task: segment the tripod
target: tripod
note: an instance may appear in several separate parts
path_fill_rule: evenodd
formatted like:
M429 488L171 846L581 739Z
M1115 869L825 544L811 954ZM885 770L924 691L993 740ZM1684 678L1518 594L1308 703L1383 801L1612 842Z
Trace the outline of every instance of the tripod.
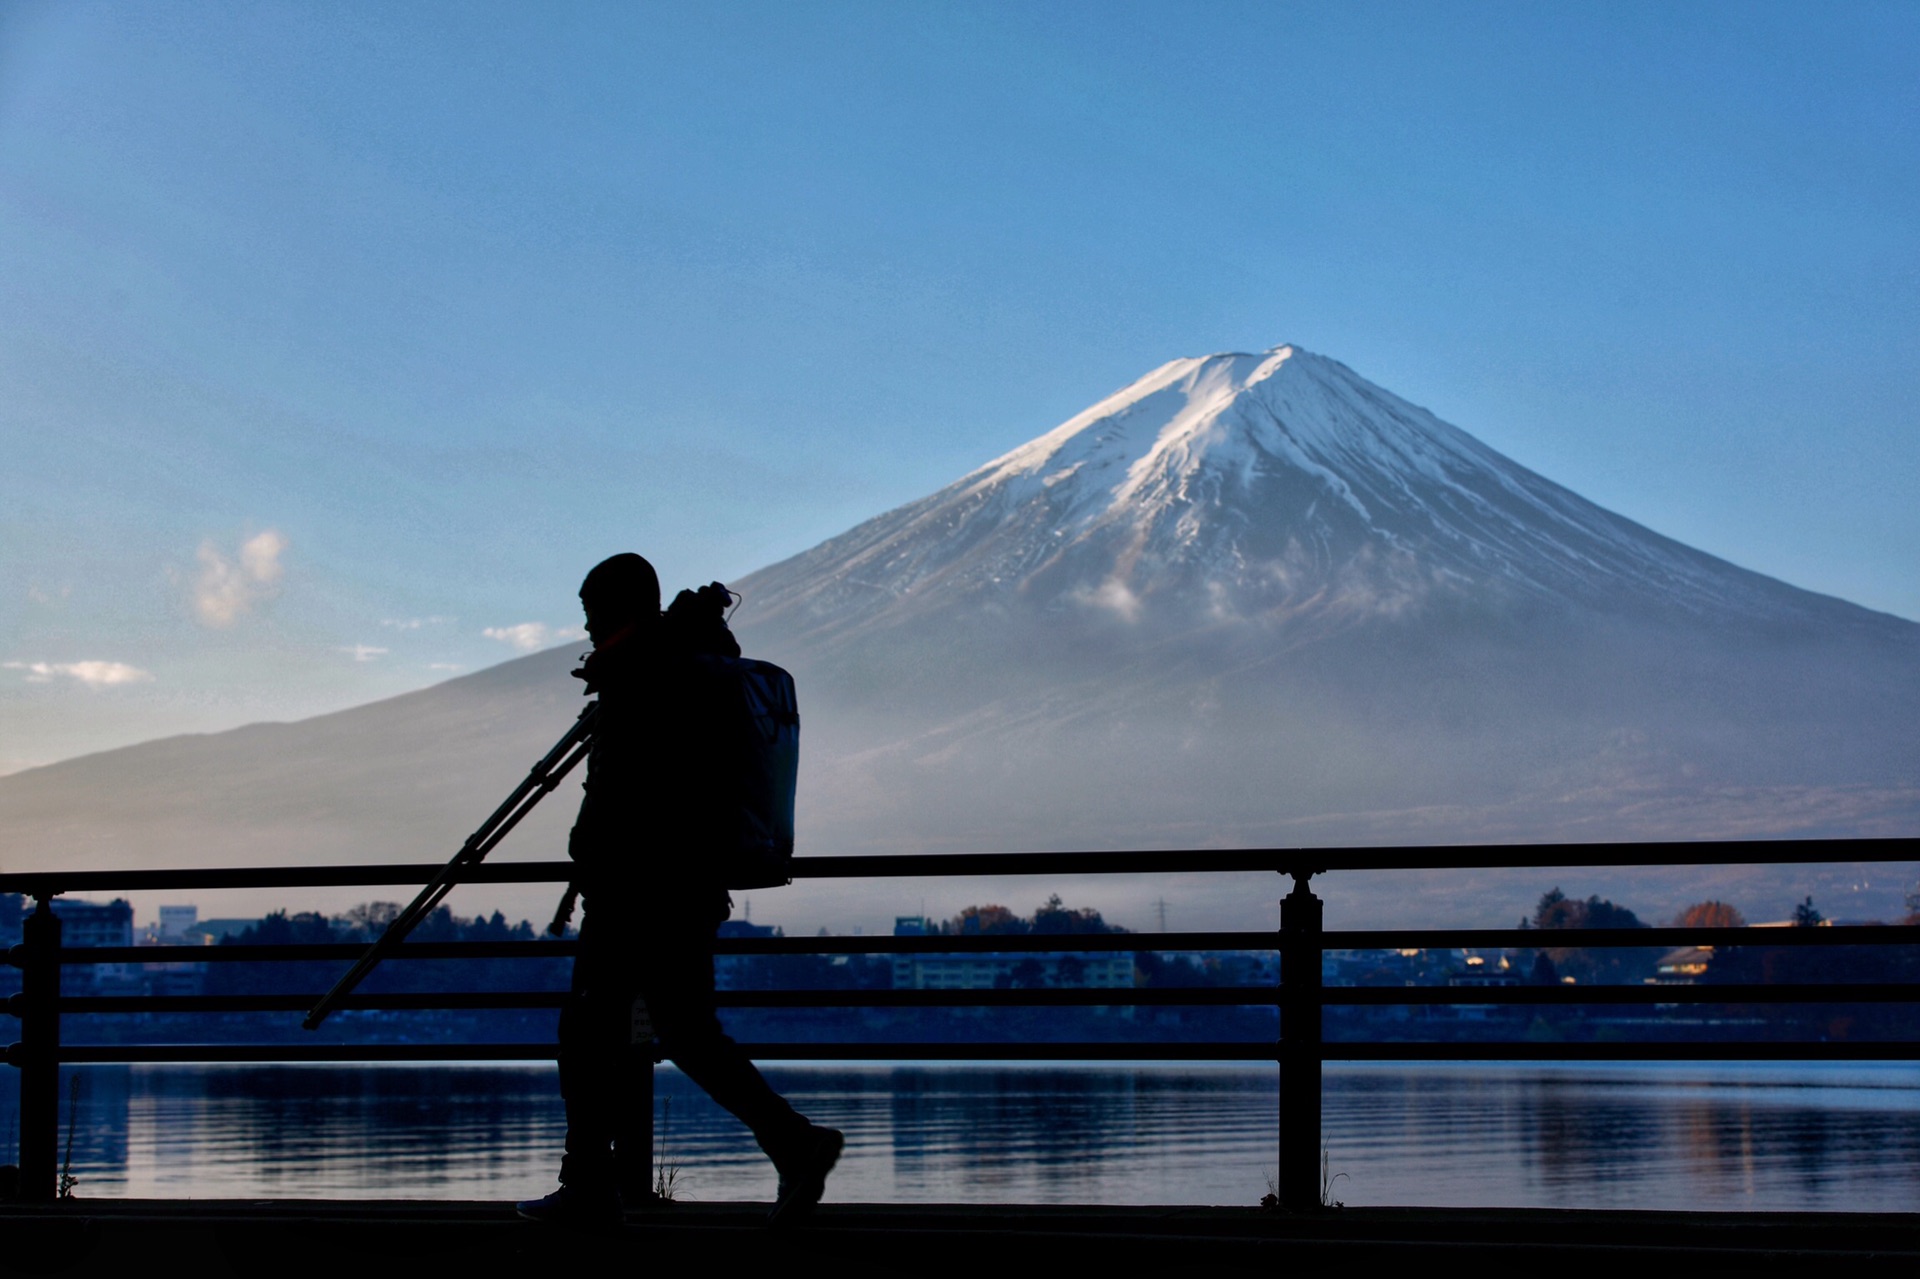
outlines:
M429 915L456 884L459 870L478 864L544 796L552 790L589 752L599 705L595 700L583 707L575 724L531 770L528 776L465 842L443 870L434 876L408 906L403 909L338 982L309 1011L302 1023L305 1029L316 1030L335 1007L363 981L367 975Z

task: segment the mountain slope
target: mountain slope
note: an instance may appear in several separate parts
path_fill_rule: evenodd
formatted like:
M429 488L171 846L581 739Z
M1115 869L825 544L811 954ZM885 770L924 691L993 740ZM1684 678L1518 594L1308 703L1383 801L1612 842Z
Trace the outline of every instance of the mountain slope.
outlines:
M1744 571L1596 507L1324 357L1286 347L1175 361L948 486L736 583L747 597L735 623L749 652L795 669L806 724L801 813L803 851L1877 834L1920 832L1920 627ZM578 701L571 648L539 654L414 694L304 722L162 741L0 778L0 853L8 870L57 859L92 865L432 859L449 851L566 726ZM553 856L571 803L558 796L506 855Z

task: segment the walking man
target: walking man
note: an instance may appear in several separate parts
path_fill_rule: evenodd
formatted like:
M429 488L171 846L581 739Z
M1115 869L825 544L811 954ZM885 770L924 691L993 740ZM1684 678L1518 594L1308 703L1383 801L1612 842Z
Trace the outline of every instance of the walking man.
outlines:
M600 700L580 811L568 845L586 908L570 991L559 1026L559 1073L568 1129L558 1191L517 1205L522 1216L579 1227L619 1224L621 1209L651 1201L651 1153L642 1137L651 1117L634 1114L635 1030L636 999L642 1000L665 1055L689 1078L750 1128L780 1177L770 1224L788 1224L816 1206L844 1143L841 1132L810 1123L776 1093L719 1023L714 992L714 935L732 909L715 844L729 790L718 708L696 657L738 657L740 651L725 623L726 594L719 586L681 594L663 616L656 572L645 558L629 552L604 560L588 574L579 592L594 649L577 675Z

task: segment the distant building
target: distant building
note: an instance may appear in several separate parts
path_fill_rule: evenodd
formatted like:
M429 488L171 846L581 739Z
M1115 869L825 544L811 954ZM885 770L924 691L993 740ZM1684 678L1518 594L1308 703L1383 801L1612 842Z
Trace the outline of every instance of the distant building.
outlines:
M131 947L134 942L134 913L131 904L122 898L103 903L54 896L50 908L62 924L60 944L64 948ZM66 966L62 975L63 991L76 994L135 993L144 985L143 975L135 964L117 963Z
M158 908L158 920L142 929L139 944L160 946L207 945L213 940L198 930L197 905L165 905ZM200 962L156 962L141 965L149 994L163 996L204 994L207 964Z
M1134 983L1135 957L1131 951L1054 954L1023 952L959 954L947 953L895 955L891 982L895 989L955 989L978 990L1004 988L1021 979L1035 980L1049 987L1131 987ZM897 917L894 932L897 937L933 935L929 922L921 917Z
M1651 980L1656 984L1693 984L1708 970L1714 951L1711 946L1688 946L1671 951L1661 957L1656 964L1656 977Z
M21 942L23 921L26 910L25 900L20 894L0 894L0 951Z
M750 975L757 956L719 954L715 956L715 985L718 990L750 989L754 984ZM769 938L784 936L783 930L778 926L757 925L745 920L727 920L720 924L716 934L721 940L734 939Z
M197 906L187 904L183 905L163 905L158 908L158 933L163 944L182 944L186 942L188 932L197 922Z
M116 899L108 904L56 896L51 903L52 912L62 921L61 945L68 948L89 947L132 946L133 942L133 907L125 899Z
M5 952L22 941L22 926L26 907L24 898L17 894L0 894L0 956L4 956ZM21 971L0 961L0 998L6 998L21 988Z

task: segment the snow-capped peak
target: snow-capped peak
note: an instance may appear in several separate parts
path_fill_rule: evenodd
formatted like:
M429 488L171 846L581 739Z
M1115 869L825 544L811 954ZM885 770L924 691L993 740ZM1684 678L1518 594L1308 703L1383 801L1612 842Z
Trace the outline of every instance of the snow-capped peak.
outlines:
M866 615L911 599L916 608L988 594L1011 606L1089 610L1131 623L1154 618L1174 624L1404 615L1443 595L1497 607L1527 600L1617 607L1632 599L1694 614L1729 606L1749 614L1814 599L1669 541L1550 482L1333 360L1288 344L1260 353L1226 353L1174 360L928 497L869 522L769 573L801 575L775 590Z

